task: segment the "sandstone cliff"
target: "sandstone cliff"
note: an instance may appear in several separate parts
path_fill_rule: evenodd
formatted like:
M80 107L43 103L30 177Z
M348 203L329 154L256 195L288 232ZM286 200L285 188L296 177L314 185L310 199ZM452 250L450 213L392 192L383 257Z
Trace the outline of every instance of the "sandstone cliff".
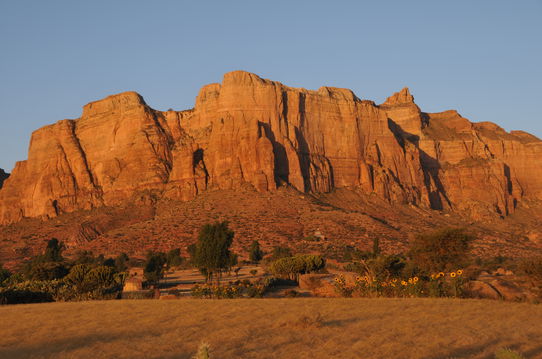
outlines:
M0 191L0 223L11 223L26 217L53 217L62 213L131 201L149 203L161 198L191 200L203 191L215 189L235 189L248 184L260 191L273 191L285 184L304 192L326 192L343 187L374 194L392 203L402 203L440 210L459 211L475 217L497 214L505 217L525 201L542 199L542 141L524 132L507 132L493 123L472 123L453 111L432 114L421 112L407 88L393 95L380 105L358 98L351 90L326 87L314 91L288 87L246 72L236 71L224 75L223 83L207 85L200 90L193 110L161 112L151 109L137 93L129 92L111 96L84 106L82 116L75 120L64 120L38 130L32 135L28 160L19 162Z

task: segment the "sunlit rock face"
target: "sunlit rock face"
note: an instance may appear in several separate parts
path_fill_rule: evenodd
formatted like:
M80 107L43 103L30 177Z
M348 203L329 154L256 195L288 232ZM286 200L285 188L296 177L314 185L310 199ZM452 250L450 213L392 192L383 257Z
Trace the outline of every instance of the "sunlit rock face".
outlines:
M522 131L508 133L493 123L472 123L454 111L430 114L421 112L407 88L391 96L381 105L359 98L349 89L323 87L315 91L288 87L243 71L224 74L223 83L204 86L199 93L193 110L162 112L151 109L137 93L126 92L87 104L80 119L63 120L35 131L31 139L28 159L18 163L9 179L0 171L0 224L12 223L26 217L53 217L62 213L131 201L151 202L163 198L191 200L203 191L218 189L233 189L249 185L262 192L275 190L282 185L291 186L302 192L329 192L335 188L346 187L373 194L393 203L404 203L440 210L460 211L474 217L509 214L526 199L542 200L542 141Z

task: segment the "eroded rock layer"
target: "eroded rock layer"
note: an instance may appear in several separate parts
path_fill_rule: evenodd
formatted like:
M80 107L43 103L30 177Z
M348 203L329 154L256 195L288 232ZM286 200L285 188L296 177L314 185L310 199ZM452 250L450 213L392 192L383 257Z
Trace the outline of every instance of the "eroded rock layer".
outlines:
M191 200L203 191L215 189L234 189L249 184L259 191L273 191L285 184L304 192L328 192L336 188L349 188L376 195L392 203L406 203L439 210L460 211L474 217L511 214L524 200L542 200L542 140L523 132L507 132L493 123L472 123L453 111L432 114L421 112L407 88L393 95L380 105L358 98L351 90L326 87L314 91L288 87L246 72L236 71L224 75L223 83L207 85L200 90L194 110L158 112L147 106L141 96L133 92L122 93L85 105L80 119L64 120L38 130L32 135L28 160L19 162L0 191L0 224L12 223L26 217L53 217L62 213L131 201L149 203L161 198Z

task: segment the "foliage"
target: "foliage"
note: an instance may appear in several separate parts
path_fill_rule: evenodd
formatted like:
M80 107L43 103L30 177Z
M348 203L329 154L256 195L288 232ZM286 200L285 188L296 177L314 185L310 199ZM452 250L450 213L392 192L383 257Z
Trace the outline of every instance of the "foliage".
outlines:
M46 262L62 262L63 258L62 253L65 248L65 246L58 239L54 238L52 238L52 239L48 241L43 257L43 261Z
M534 290L539 297L542 297L542 257L537 257L533 258L528 258L524 259L519 263L518 268L518 273L525 275L528 279Z
M2 267L4 266L0 263L0 286L2 286L3 282L7 280L12 275L10 271Z
M495 359L524 359L525 357L519 353L511 349L507 348L501 348L495 352Z
M176 248L171 250L166 254L166 264L168 268L177 267L181 265L182 264L182 260L180 248Z
M249 257L250 261L257 263L257 262L261 261L264 255L264 253L261 248L259 243L257 240L253 240L251 244L249 251Z
M34 280L41 281L59 279L63 278L64 276L68 274L68 270L65 264L60 262L43 262L40 260L36 260L38 261L33 261L28 264L25 269L25 277L30 280Z
M269 287L273 285L273 279L261 279L254 282L247 280L231 282L227 285L213 285L209 284L201 285L196 285L191 289L192 296L198 298L219 299L244 298L242 297L253 298L261 298Z
M202 342L199 346L196 355L192 358L195 359L209 359L211 358L210 353L210 346L208 343Z
M299 275L319 271L325 267L325 262L324 258L318 255L300 255L292 257L288 257L277 260L270 265L270 272L281 277L287 277L291 279L297 280Z
M359 297L462 297L464 293L462 289L465 281L463 277L463 270L459 270L447 273L441 272L432 274L428 277L424 276L416 276L408 278L379 277L374 275L371 271L367 271L365 275L360 275L356 277L354 281L348 282L343 275L335 278L334 285L336 292L343 297L350 297L354 296Z
M234 236L234 232L229 229L227 222L217 222L214 224L207 224L202 227L199 234L193 257L193 263L206 277L207 282L212 281L214 275L217 274L217 281L219 282L222 271L230 268L231 255L230 248L232 244Z
M275 246L272 251L271 255L271 259L273 260L277 260L283 258L290 257L294 256L293 255L290 249L290 248L287 247Z
M119 272L124 272L128 270L128 266L130 259L126 253L120 253L115 259L115 269Z
M163 278L165 270L165 266L167 262L166 254L159 252L149 252L147 255L147 260L144 267L144 276L148 283L152 285L155 285Z
M461 228L445 228L433 232L416 236L410 244L409 256L412 262L423 272L428 273L444 269L447 270L454 268L460 267L466 264L466 259L470 244L474 237Z
M125 273L118 273L114 268L107 266L99 266L95 267L85 264L78 264L71 269L69 274L62 280L66 287L65 290L57 295L57 299L64 300L78 300L101 299L111 299L116 298L120 295L126 277Z

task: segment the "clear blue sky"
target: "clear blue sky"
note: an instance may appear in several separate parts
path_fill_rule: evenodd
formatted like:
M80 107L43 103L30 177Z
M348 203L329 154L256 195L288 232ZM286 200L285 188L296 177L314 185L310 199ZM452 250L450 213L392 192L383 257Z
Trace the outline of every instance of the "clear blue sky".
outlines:
M111 94L133 89L139 92L153 108L164 110L170 108L181 110L192 107L199 88L205 84L220 81L224 72L241 69L293 86L315 89L323 85L351 88L360 97L378 102L405 86L409 86L419 106L430 113L454 108L472 121L493 121L508 130L524 129L542 138L542 0L386 1L293 0L147 1L1 0L0 5L0 167L10 171L16 161L26 159L30 135L33 130L61 119L80 117L82 105Z

